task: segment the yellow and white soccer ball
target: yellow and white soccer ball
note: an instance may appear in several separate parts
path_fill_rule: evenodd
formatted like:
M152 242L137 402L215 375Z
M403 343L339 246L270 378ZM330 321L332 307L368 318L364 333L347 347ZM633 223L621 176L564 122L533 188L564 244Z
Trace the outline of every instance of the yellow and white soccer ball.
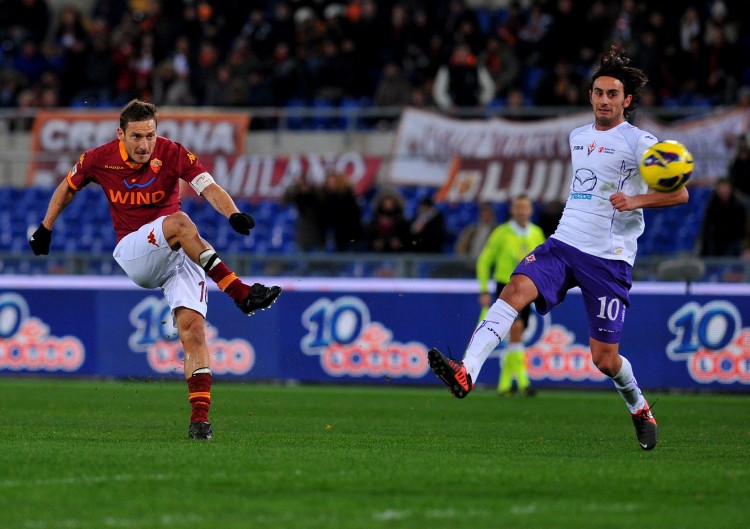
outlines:
M688 182L692 174L694 164L692 153L682 144L673 140L664 140L653 145L645 151L639 165L641 176L650 188L662 192L670 192L678 190Z

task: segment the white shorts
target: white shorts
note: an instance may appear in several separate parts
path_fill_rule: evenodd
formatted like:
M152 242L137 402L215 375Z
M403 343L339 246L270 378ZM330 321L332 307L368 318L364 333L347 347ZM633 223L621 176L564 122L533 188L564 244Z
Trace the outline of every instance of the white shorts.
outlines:
M161 288L172 311L179 307L186 307L206 316L207 310L207 289L205 272L200 266L189 259L181 247L177 252L171 249L164 238L162 225L165 217L161 217L124 237L117 245L113 253L113 257L133 282L144 288Z

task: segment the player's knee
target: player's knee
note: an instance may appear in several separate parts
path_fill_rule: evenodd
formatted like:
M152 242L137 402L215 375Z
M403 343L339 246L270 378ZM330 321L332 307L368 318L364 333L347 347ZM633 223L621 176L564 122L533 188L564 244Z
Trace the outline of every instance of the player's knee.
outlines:
M181 340L185 346L197 346L202 344L206 341L205 332L205 327L202 320L197 320L188 325L187 328L181 334Z
M619 354L615 349L614 351L598 352L592 351L592 359L594 364L600 372L610 377L616 376L619 370Z
M521 275L514 275L509 283L506 285L501 293L500 298L518 311L529 305L537 297L538 291L535 285L528 277Z
M186 346L191 345L198 345L204 343L206 339L205 334L205 321L201 315L197 313L193 313L190 309L180 308L181 313L178 318L178 331L181 342Z
M193 236L198 231L195 225L186 213L179 211L169 216L165 221L163 228L168 239L170 235L177 237L179 239L183 237Z

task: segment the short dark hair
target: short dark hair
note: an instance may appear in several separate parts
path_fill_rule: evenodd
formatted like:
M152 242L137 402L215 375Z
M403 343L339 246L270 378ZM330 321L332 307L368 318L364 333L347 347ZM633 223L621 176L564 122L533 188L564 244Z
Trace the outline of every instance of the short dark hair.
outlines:
M124 107L120 114L119 124L120 128L124 131L129 123L140 121L147 121L153 119L157 125L158 123L157 109L156 105L137 99L133 99Z
M591 78L589 86L589 90L593 90L593 85L596 79L600 77L605 76L616 78L623 84L625 96L632 95L633 97L630 105L624 109L624 116L627 121L634 115L641 93L641 89L648 83L648 77L642 70L628 65L631 59L624 55L624 50L620 47L616 45L612 45L609 51L601 57L600 64L594 72Z

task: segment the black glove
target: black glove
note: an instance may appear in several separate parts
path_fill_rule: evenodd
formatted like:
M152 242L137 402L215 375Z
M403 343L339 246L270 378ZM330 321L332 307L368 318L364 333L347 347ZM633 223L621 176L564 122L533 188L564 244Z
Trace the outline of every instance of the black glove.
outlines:
M48 255L51 241L51 230L48 230L41 222L39 226L29 239L29 243L35 255Z
M232 214L229 218L229 222L233 229L239 233L245 235L249 235L251 229L255 226L255 222L253 217L249 214L242 212L244 213L236 213Z

